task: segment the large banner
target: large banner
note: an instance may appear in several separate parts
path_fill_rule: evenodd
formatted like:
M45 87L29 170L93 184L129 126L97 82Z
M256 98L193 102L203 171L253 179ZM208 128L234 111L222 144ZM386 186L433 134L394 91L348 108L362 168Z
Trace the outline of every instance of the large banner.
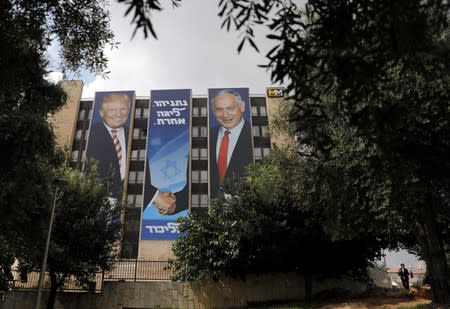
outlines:
M147 145L146 177L144 185L144 201L141 228L141 240L173 240L179 237L177 218L188 215L189 203L189 182L190 122L191 90L186 88L181 90L151 90L150 107L150 113L148 126Z
M249 88L216 88L208 90L209 116L209 190L211 199L216 198L232 190L235 181L244 174L246 165L253 162L253 154L252 131L249 101Z
M135 99L135 95L134 91L116 91L112 92L96 92L94 102L88 140L86 150L86 163L85 168L92 168L93 164L97 164L97 169L100 176L110 184L110 197L116 200L120 199L124 184L125 176L127 172L127 156L130 145L130 117L133 107Z

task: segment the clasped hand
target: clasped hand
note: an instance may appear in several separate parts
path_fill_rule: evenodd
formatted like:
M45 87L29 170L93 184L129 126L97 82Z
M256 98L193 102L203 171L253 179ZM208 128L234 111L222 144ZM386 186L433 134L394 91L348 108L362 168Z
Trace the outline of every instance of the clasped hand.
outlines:
M170 192L158 192L156 199L154 200L154 204L158 210L161 215L169 215L174 213L176 208L176 197L174 193Z

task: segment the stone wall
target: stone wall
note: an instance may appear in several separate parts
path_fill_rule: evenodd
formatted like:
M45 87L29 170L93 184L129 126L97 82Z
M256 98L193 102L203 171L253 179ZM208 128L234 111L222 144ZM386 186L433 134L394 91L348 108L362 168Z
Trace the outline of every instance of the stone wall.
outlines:
M161 282L133 282L105 281L103 294L71 293L57 294L57 309L77 309L81 308L98 309L123 309L127 308L138 309L157 308L216 309L244 307L251 303L282 301L295 301L304 299L304 291L303 278L296 273L272 275L249 276L246 281L228 278L216 282L212 281L199 285L182 282L165 281ZM317 280L313 281L313 294L332 289L347 290L355 294L363 293L368 286L364 283L341 279L321 281ZM0 302L0 309L12 309L33 308L36 295L35 291L18 290L8 293L5 302ZM44 291L42 298L42 308L45 308L47 295Z
M53 127L56 137L57 144L64 150L66 150L70 153L73 141L76 124L79 111L79 103L81 99L83 87L83 82L80 80L65 80L60 82L61 87L63 88L67 95L66 103L55 115L50 115L49 120Z

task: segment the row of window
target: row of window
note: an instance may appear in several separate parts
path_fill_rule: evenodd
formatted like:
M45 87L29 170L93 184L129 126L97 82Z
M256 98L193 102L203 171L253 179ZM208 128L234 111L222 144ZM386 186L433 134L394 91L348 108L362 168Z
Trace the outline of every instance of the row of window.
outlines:
M208 116L207 111L207 107L203 106L194 106L192 109L192 113L193 117L206 117ZM251 106L251 115L254 116L267 116L267 111L265 106Z
M192 126L192 137L208 137L208 128L205 126ZM253 136L258 136L267 137L269 134L268 126L263 125L261 126L253 126ZM133 139L137 140L140 139L147 139L147 128L133 128ZM75 136L75 140L77 141L81 140L82 136L83 130L79 129L80 130L76 130ZM86 137L88 132L86 131Z
M207 148L192 148L191 156L192 154L192 160L208 160L208 153ZM258 148L260 147L254 147L254 159L257 160L261 159L266 156L270 154L271 149L266 147ZM137 150L131 150L131 160L136 161L144 161L146 157L146 149L139 149ZM72 150L71 161L73 162L77 162L79 157L79 150ZM83 152L83 158L85 153Z
M207 183L208 181L208 171L206 170L192 170L191 175L191 182L194 183ZM131 184L143 184L145 175L144 171L131 171L129 172L129 176L128 183Z
M135 119L146 118L150 117L149 116L149 108L141 107L136 107L135 110Z
M269 135L269 130L267 125L263 125L259 126L255 125L254 127L253 125L253 136L260 137L268 137ZM192 129L192 136L195 137L207 137L208 135L208 128L205 126L193 126Z
M136 107L135 110L135 119L144 119L149 117L149 108L141 107ZM78 120L87 120L91 118L92 109L80 109L78 116Z
M191 205L193 208L208 207L208 195L206 194L192 194L191 199ZM142 207L143 202L142 195L133 194L129 194L127 197L128 207Z
M203 106L192 106L192 117L207 117L208 115L207 111L207 107ZM135 119L144 119L149 117L149 108L145 107L135 107ZM251 106L251 116L267 116L267 111L265 106ZM91 118L92 109L80 109L78 117L78 120L86 120Z

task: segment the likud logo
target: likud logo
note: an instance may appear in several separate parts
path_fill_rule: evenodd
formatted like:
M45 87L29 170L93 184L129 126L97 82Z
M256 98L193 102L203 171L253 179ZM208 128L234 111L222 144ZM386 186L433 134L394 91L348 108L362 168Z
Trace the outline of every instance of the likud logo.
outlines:
M284 97L285 93L285 88L267 88L267 97L271 98L280 97Z

